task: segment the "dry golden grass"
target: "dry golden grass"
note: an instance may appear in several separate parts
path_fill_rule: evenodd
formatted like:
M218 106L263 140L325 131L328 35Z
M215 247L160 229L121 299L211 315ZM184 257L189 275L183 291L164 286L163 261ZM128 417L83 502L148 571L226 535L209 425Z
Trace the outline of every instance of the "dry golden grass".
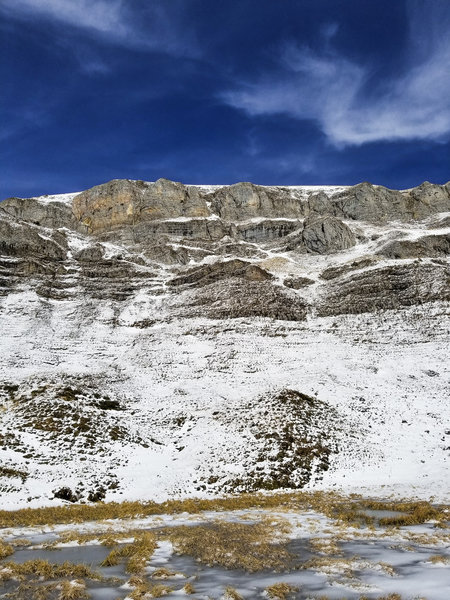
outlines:
M43 584L40 582L34 582L30 583L19 583L15 589L7 594L8 600L47 600L50 598L55 598L54 594L58 584L54 583L48 584Z
M386 562L381 561L377 563L385 573L392 577L396 575L396 572L393 566L390 564Z
M144 598L148 594L149 590L149 585L147 581L140 577L134 576L130 578L128 584L134 588L130 594L127 595L133 600L140 600Z
M152 598L158 598L168 594L173 591L173 588L169 586L162 584L155 584L150 586L150 590L149 591Z
M293 562L293 556L288 552L285 542L274 542L279 536L279 530L276 525L265 522L247 524L232 522L217 521L207 525L181 526L166 528L161 531L161 537L167 537L173 544L176 552L189 555L208 565L218 565L231 569L243 569L249 572L254 572L268 569L277 571L286 570Z
M120 550L113 549L107 556L103 561L100 566L105 567L109 567L114 566L119 564L122 559L124 555L122 554Z
M184 575L176 572L171 571L168 569L164 567L160 567L155 570L151 574L152 579L166 579L179 575L185 576Z
M24 547L29 546L33 543L28 539L24 538L18 538L13 540L13 547L15 548L20 547Z
M61 564L52 564L45 560L37 559L22 563L8 562L2 564L4 578L6 574L7 579L21 579L27 576L32 576L41 577L45 580L57 579L69 577L79 579L103 580L102 576L85 565L72 563L67 561Z
M195 592L195 587L190 582L186 582L184 586L183 587L184 592L188 595L194 594Z
M450 564L450 556L438 555L434 555L429 558L427 562L430 562L434 564L440 564L438 563L445 564Z
M395 593L391 593L391 594L385 596L381 596L375 599L375 598L370 599L369 597L365 596L361 596L359 600L402 600L402 598L400 594Z
M208 500L202 499L171 500L159 504L151 501L147 502L99 503L92 505L83 505L75 504L57 507L47 507L32 509L22 509L15 511L0 510L0 527L28 526L71 523L79 523L87 521L98 521L110 519L128 519L162 514L195 513L214 510L232 510L256 507L261 508L279 507L290 502L292 494L279 494L272 496L265 496L261 494L249 494L233 497L212 499Z
M342 555L342 549L338 545L336 538L310 538L309 542L313 551L317 553L328 555L332 555L337 556Z
M128 582L134 589L128 596L133 600L142 600L152 598L158 598L168 594L174 590L171 587L163 584L152 584L148 582L142 577L136 576L132 576Z
M382 526L398 526L422 524L423 523L430 520L443 521L449 517L441 510L432 506L429 502L421 502L413 504L405 503L397 506L397 510L403 512L407 512L410 514L383 518L379 521ZM399 506L403 507L405 508L399 508Z
M58 600L84 600L90 598L86 591L85 583L79 580L71 581L65 580L58 585L59 593Z
M284 600L292 593L298 591L299 588L283 582L279 582L267 587L265 590L269 598L280 600Z
M238 593L236 589L230 586L227 586L225 590L225 598L228 600L244 600L244 599L241 594Z
M366 525L367 526L375 524L375 518L366 514L361 510L344 505L341 510L340 510L334 515L336 519L346 524L358 527L362 525Z
M1 540L0 541L0 560L1 560L13 554L14 552L14 548L10 545L5 543Z
M124 558L128 559L126 569L128 573L138 574L142 572L156 548L157 542L155 534L148 532L144 532L137 535L132 543L115 548L111 551L101 564L101 566L106 567L117 565Z
M108 547L115 547L123 540L129 538L134 538L142 532L136 529L132 529L124 531L113 532L109 529L106 531L100 531L89 533L81 533L75 530L64 531L59 536L59 538L51 542L44 544L45 549L52 549L56 547L61 543L76 542L81 545L93 541L97 541L102 545Z
M377 501L365 500L356 495L345 496L334 492L321 491L311 492L299 492L277 493L269 495L259 493L211 499L202 499L194 498L182 500L172 500L161 503L149 502L100 503L93 505L73 505L9 511L0 511L0 527L47 525L62 523L79 523L87 521L100 521L110 519L128 519L163 514L177 514L185 512L195 514L204 511L225 511L254 508L260 508L284 510L315 510L345 524L366 525L373 523L374 519L363 512L367 510L391 510L408 513L409 519L401 516L379 521L383 526L421 523L432 518L443 524L449 519L450 507L446 505L435 507L426 502Z
M421 533L419 534L407 531L403 534L406 539L410 542L415 544L427 546L434 546L438 544L450 544L450 533L441 532L437 533L435 529L432 534L428 533Z
M338 573L350 579L354 579L354 559L350 558L334 557L323 556L321 557L315 557L302 564L302 569L310 569L318 571L328 575L334 575Z

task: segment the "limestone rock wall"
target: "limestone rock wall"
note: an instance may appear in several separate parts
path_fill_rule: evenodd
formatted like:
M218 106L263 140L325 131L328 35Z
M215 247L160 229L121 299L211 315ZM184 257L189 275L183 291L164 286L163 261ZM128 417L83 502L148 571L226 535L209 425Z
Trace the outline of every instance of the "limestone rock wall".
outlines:
M397 191L365 183L346 188L310 188L264 187L245 182L215 189L192 186L161 179L153 183L116 179L60 201L57 197L5 200L0 206L0 296L29 288L44 301L67 301L104 303L111 315L148 309L131 308L139 297L139 306L157 306L139 323L180 316L206 316L215 318L256 317L302 320L309 314L326 315L375 311L449 299L450 209L450 185L423 184L411 190Z

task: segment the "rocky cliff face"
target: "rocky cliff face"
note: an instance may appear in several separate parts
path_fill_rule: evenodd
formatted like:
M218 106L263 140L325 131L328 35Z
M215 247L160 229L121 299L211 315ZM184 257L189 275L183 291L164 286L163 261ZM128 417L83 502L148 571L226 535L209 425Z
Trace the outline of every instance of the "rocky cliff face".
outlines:
M400 192L364 183L349 188L327 189L264 187L245 182L215 189L189 186L162 179L154 183L124 180L115 180L72 196L37 199L7 199L0 206L0 245L2 256L2 293L6 294L21 284L34 286L38 294L54 299L74 297L79 289L88 295L127 299L141 289L159 298L161 306L157 319L176 314L186 297L200 296L202 286L220 296L221 310L226 312L228 303L233 303L232 315L248 314L246 310L236 308L236 290L243 290L246 284L242 269L227 269L229 259L245 259L267 275L245 292L248 304L252 301L248 293L257 295L251 314L287 318L281 304L303 306L298 314L289 312L295 318L316 310L327 314L369 311L447 298L449 239L448 227L433 224L450 212L450 185L442 186L425 183L414 189ZM166 285L172 280L183 281L184 269L192 269L195 264L201 270L209 265L210 272L195 293L184 285ZM294 290L282 282L289 277L307 277L313 282L311 288ZM378 256L377 267L347 268L355 257ZM366 275L379 283L377 288L358 287ZM332 282L321 273L333 265L340 266ZM270 296L280 299L279 309L263 309ZM358 301L353 301L352 281L357 289ZM205 315L210 314L210 308L202 296ZM426 261L420 268L413 264L415 260ZM314 255L326 257L326 261L313 260ZM395 291L399 286L405 288L401 294ZM391 285L393 271L396 287Z
M286 472L281 451L249 476L231 476L226 467L227 452L241 465L238 439L244 445L242 422L220 450L209 434L240 418L240 399L231 391L236 384L252 406L263 398L286 397L278 388L306 387L291 394L313 393L312 374L320 381L332 367L317 363L303 382L296 360L296 335L309 336L309 347L321 352L313 331L332 318L337 329L326 334L351 339L353 323L365 323L366 336L374 321L395 320L396 311L416 311L426 331L429 314L450 301L450 185L425 184L410 190L397 191L365 183L346 188L266 187L243 183L222 187L188 186L163 179L153 182L115 180L79 193L28 199L10 198L0 203L0 307L4 336L1 348L4 405L22 424L15 433L12 420L0 432L0 440L10 461L22 467L31 460L37 478L48 482L44 495L70 478L64 467L48 469L48 456L37 449L44 439L54 449L74 445L78 456L90 438L95 455L96 436L82 420L86 410L96 422L108 415L99 461L71 462L75 480L86 477L92 486L111 484L111 495L129 471L114 442L127 446L136 471L144 455L171 465L179 458L198 489L241 489L274 486L273 472L284 473L282 480L304 485L324 476L323 458L339 445L336 439L321 442L317 427L313 435L320 459L295 446L294 467ZM336 403L328 411L355 436L369 426L346 414L335 415ZM188 466L197 438L208 448L205 463ZM60 440L58 434L65 412L73 409L72 432ZM240 351L237 336L251 327L241 340L248 353L234 371L230 366ZM2 492L21 495L25 485L0 483ZM115 416L126 413L128 426L115 429ZM164 478L164 490L181 491L173 481ZM279 432L276 444L283 448L291 443ZM304 414L292 428L305 431ZM244 439L251 451L261 438ZM30 497L40 497L35 484L29 486ZM45 406L41 424L32 416ZM30 442L28 422L33 422L35 439ZM199 415L203 411L210 420L203 428ZM195 344L209 348L212 338L217 347L204 352ZM352 363L351 344L342 351ZM150 477L161 477L161 466L157 466ZM264 344L265 364L257 362ZM334 354L330 340L329 359L340 361ZM341 375L329 372L335 386ZM114 405L101 399L104 389ZM222 420L213 415L216 404Z

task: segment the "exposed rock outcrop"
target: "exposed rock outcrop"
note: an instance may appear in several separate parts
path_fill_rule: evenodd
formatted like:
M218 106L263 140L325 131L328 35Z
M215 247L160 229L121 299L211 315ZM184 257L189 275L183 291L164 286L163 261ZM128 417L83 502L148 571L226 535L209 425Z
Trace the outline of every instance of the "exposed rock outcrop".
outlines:
M6 213L16 219L25 221L32 224L55 229L65 227L76 230L79 228L79 224L72 212L71 204L55 201L48 201L42 202L35 198L27 198L25 199L13 197L5 200L0 204L1 209Z
M355 245L355 237L349 227L337 218L329 216L323 217L313 217L306 220L304 224L304 228L302 232L302 241L308 252L320 254L328 254L338 252L349 248Z
M320 192L317 194L313 194L309 196L308 203L308 214L314 216L334 215L334 207L329 197L324 192Z
M160 179L154 183L125 180L114 180L90 189L76 196L73 201L73 211L76 218L87 228L90 233L99 233L120 227L133 225L142 221L149 221L182 217L205 217L210 214L205 201L196 189L164 179Z
M234 222L257 217L276 218L302 218L305 214L305 204L301 203L290 194L288 190L281 188L267 188L247 182L243 182L221 188L214 193L210 195L212 211L225 220Z
M432 184L428 182L425 182L417 187L410 190L410 196L413 200L413 217L416 219L424 218L435 213L450 211L450 186L448 183L443 186Z
M450 301L450 266L446 264L426 263L415 262L402 265L394 265L378 268L374 268L341 278L334 279L329 283L321 301L318 311L321 316L337 314L372 312L384 309L398 309L402 307L434 301Z
M450 210L450 195L446 186L434 185L427 182L416 188L403 192L388 189L382 186L375 186L366 182L354 186L333 199L332 212L336 216L348 219L382 223L391 220L401 220L406 221L423 219L433 214Z
M441 257L450 255L450 234L444 234L442 235L434 235L424 236L414 240L396 240L389 243L376 253L387 258L396 259L401 259L427 257Z
M0 217L0 254L15 257L26 257L43 258L60 261L66 257L67 251L67 242L64 234L56 231L46 231L26 223L18 222L11 219L5 219Z
M286 287L297 290L306 287L315 283L314 280L307 277L289 277L284 279L283 283Z
M352 187L335 200L334 205L334 211L336 215L347 219L360 220L374 222L380 222L396 219L408 219L412 218L411 210L409 206L408 198L404 196L401 192L390 190L382 186L373 186L372 184L365 182Z
M242 260L236 259L231 261L218 262L211 265L206 265L189 271L167 282L168 286L175 287L183 285L203 286L224 279L234 277L242 277L250 281L265 281L273 278L271 274L258 266Z
M240 239L247 242L262 243L282 238L296 230L301 226L301 221L295 220L285 220L281 219L277 220L265 219L258 222L232 224L230 230L230 235L234 238Z
M303 321L307 314L307 302L290 290L286 290L266 280L255 281L240 277L230 277L216 282L194 291L188 296L189 310L184 307L178 307L177 313L183 316L194 316L218 319L225 319L263 317L272 319L294 321Z

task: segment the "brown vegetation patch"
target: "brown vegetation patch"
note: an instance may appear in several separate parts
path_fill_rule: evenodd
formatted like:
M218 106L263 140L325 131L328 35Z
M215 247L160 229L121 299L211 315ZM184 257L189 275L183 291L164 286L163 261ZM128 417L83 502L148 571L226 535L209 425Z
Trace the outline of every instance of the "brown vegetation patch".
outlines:
M2 560L7 557L13 554L14 553L14 549L11 545L4 543L1 539L0 541L0 560Z
M128 596L133 600L141 600L151 598L158 598L168 594L173 591L173 588L164 584L159 584L149 583L144 577L133 575L127 583L134 589Z
M30 509L21 509L14 511L0 510L0 527L32 526L71 523L81 523L87 521L99 521L111 519L126 519L141 518L153 515L189 513L196 514L205 511L225 511L247 509L272 509L301 511L314 510L344 524L353 524L352 519L355 514L364 514L363 510L388 510L402 512L413 511L418 503L394 500L378 501L368 500L356 495L347 496L335 492L319 491L313 492L297 491L268 494L258 493L237 495L210 499L190 498L183 500L170 500L160 503L151 501L145 502L101 503L94 505L78 504ZM450 506L442 504L434 507L439 513L441 520L448 519L450 512ZM108 531L102 539L114 540L130 535ZM99 534L82 534L83 539L93 539L99 537ZM78 536L76 532L67 532L67 536Z
M76 578L87 578L93 580L101 580L104 578L99 574L86 565L67 562L60 564L53 564L45 560L37 559L24 562L25 563L6 562L1 565L3 572L3 578L5 581L5 574L10 579L22 579L26 576L30 576L41 577L46 580L53 579L58 579L67 577Z
M217 565L230 569L243 569L248 572L255 572L265 570L283 571L295 565L295 557L288 551L285 540L277 541L279 528L266 522L246 524L233 522L223 522L217 521L207 525L179 526L165 529L162 535L171 541L177 553L189 555L210 566Z
M104 560L101 565L105 567L113 566L119 564L122 559L126 559L126 570L128 573L141 574L156 548L156 538L154 534L150 532L143 532L136 536L133 542L113 549Z
M279 582L267 587L265 591L266 591L269 598L279 600L286 600L289 595L299 590L299 588L283 582Z
M22 480L22 484L27 479L28 475L28 473L22 470L17 469L3 466L0 466L0 477L13 478L18 478Z

